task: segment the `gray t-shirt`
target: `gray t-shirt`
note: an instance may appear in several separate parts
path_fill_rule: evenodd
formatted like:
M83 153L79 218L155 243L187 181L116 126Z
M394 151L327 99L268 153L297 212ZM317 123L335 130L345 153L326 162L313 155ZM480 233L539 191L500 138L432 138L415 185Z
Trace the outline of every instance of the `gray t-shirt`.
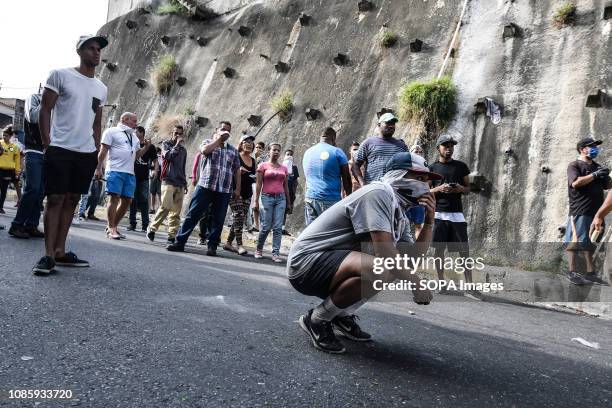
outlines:
M353 193L328 209L306 228L301 233L292 246L287 264L287 272L290 279L297 278L310 269L319 256L324 252L334 250L349 250L362 252L362 241L369 241L369 232L376 231L393 233L393 198L387 190L380 184L369 184ZM414 241L409 228L406 228L399 241L410 242ZM396 214L397 218L404 214Z

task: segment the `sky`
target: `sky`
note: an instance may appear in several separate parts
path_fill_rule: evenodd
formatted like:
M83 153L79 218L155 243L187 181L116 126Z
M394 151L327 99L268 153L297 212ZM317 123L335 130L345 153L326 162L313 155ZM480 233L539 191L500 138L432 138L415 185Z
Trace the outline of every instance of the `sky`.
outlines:
M78 36L85 34L94 34L106 23L108 0L2 0L2 21L0 25L0 97L13 97L24 99L30 94L37 91L39 83L44 82L51 69L78 66L79 59L75 51Z

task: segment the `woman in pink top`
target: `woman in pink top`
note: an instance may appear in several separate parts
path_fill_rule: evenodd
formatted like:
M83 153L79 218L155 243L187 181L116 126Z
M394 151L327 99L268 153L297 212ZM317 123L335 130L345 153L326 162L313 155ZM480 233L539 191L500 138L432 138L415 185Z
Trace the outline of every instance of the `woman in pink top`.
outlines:
M269 232L273 230L272 255L273 262L282 262L280 255L280 250L282 235L282 227L285 210L287 205L290 205L287 178L288 180L288 169L283 165L279 163L281 151L281 145L277 143L273 143L268 146L269 154L269 160L260 164L257 170L257 178L255 202L253 208L255 210L259 210L260 216L261 229L258 237L256 251L254 257L258 259L262 258L263 247Z

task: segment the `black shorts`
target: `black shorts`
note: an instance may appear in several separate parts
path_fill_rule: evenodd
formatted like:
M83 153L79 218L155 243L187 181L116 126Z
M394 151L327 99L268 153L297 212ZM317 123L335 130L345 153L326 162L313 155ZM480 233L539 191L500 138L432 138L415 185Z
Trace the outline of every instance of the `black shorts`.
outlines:
M0 178L3 179L14 181L16 177L16 174L14 169L0 169Z
M467 228L467 222L453 222L446 220L435 219L432 242L431 246L438 250L443 250L447 248L449 252L468 252L469 250Z
M335 250L322 252L309 270L296 278L289 279L292 286L299 292L308 296L316 296L322 299L329 297L331 283L343 260L350 254L351 250Z
M74 193L75 194L87 194L98 162L97 157L97 152L87 153L76 152L54 146L49 146L44 155L45 195Z

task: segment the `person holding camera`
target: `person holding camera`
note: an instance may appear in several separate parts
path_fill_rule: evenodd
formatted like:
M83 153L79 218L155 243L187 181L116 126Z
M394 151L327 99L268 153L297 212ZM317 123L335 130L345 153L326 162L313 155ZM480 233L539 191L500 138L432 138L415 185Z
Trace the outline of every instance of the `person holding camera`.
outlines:
M429 166L429 170L443 176L442 180L433 180L431 192L435 194L436 202L436 208L432 244L435 249L435 257L443 259L446 248L450 252L458 252L463 259L469 257L467 225L463 212L462 201L462 194L468 194L470 190L468 177L470 170L464 162L453 159L454 147L458 142L448 135L440 135L437 140L436 145L439 155L438 160ZM439 280L444 280L443 262L436 262L437 275ZM472 282L471 269L466 268L464 274L466 282Z
M589 235L590 227L604 202L604 190L609 190L612 186L612 180L609 175L610 171L593 160L599 155L600 150L598 146L602 144L602 140L595 140L591 138L583 138L578 142L576 147L579 154L578 159L570 163L567 170L568 182L569 211L564 242L568 253L569 270L566 277L569 282L576 285L593 284L608 284L598 276L593 261L593 252L595 248ZM576 251L584 256L586 263L586 274L578 273L575 258ZM603 220L599 224L599 229L603 229ZM602 218L600 213L598 220Z
M176 236L176 241L165 248L169 251L180 252L184 251L184 247L190 235L204 214L205 210L210 207L210 220L207 255L216 256L217 247L220 242L223 224L229 203L231 198L239 199L241 190L241 178L239 154L238 150L228 142L231 130L231 123L227 121L221 121L212 139L205 139L199 148L202 154L198 184L193 192L188 212L182 225Z

